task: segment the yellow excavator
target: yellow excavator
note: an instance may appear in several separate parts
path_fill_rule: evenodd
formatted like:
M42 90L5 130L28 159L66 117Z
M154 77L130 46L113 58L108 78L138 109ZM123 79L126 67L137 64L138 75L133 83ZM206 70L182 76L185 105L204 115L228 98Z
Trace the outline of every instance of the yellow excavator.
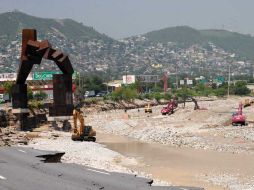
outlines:
M91 141L95 142L96 140L96 132L97 131L93 130L92 126L85 126L85 123L84 118L82 113L83 112L77 109L74 109L73 114L74 125L73 132L71 137L73 141ZM80 125L78 128L77 120L79 120Z
M150 103L149 103L145 106L144 111L145 109L145 113L152 113L152 109Z

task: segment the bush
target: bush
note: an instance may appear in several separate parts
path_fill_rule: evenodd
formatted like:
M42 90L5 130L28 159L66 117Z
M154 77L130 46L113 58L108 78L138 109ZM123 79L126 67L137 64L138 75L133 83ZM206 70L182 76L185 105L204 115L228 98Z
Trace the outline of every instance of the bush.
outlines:
M137 92L137 90L135 88L131 87L123 87L111 93L110 98L111 100L116 101L124 100L127 101L131 101L138 97Z
M41 101L35 100L33 100L29 102L28 107L31 108L42 109L43 107L43 102Z
M184 100L188 98L189 97L191 97L195 95L195 92L192 90L188 88L184 87L182 88L177 90L176 92L176 96Z
M88 98L90 99L85 99L84 102L90 104L96 104L99 100L96 98Z
M167 100L173 99L172 98L171 94L167 93L164 94L164 99Z
M41 91L38 92L33 95L33 97L34 99L39 100L45 100L47 98L47 94L45 92Z
M11 96L12 95L11 91L12 93L12 88L14 84L15 83L7 81L5 82L4 82L3 86L7 93Z
M219 88L214 90L215 95L221 97L225 96L227 93L227 89L223 87L219 87Z
M234 94L237 95L246 95L250 94L251 90L250 92L250 88L249 90L246 85L248 84L244 81L237 81L234 87Z

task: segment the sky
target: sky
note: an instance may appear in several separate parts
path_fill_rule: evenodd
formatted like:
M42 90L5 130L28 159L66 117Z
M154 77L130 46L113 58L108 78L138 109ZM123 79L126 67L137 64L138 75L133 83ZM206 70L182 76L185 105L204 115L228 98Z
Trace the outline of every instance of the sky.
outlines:
M59 19L66 18L70 18L83 23L84 25L91 26L98 31L116 39L120 39L126 37L145 33L150 31L157 30L168 27L185 25L199 29L224 29L241 33L254 35L254 1L252 0L0 0L0 13L10 11L16 9L31 15L47 18L55 18Z

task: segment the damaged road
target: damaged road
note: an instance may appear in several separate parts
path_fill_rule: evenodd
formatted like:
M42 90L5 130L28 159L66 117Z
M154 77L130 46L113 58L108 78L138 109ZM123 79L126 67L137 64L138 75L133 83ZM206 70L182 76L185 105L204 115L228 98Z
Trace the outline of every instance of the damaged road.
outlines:
M63 190L97 190L101 189L114 190L131 190L135 189L140 190L184 190L201 190L201 188L181 187L159 187L151 186L152 180L137 177L134 175L110 172L105 171L73 164L60 163L61 157L64 153L60 152L53 152L41 151L33 149L20 147L8 147L0 149L0 190L24 190L22 189L30 190L42 190L46 189Z

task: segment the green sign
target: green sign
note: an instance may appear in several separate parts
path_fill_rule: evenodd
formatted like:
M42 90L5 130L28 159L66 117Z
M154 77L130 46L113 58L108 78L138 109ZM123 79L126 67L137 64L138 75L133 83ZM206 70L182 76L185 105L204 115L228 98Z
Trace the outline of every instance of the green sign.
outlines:
M46 72L34 72L33 75L33 80L51 80L53 79L53 75L56 74L61 74L61 72L59 71L48 71Z
M222 76L218 76L217 78L216 76L216 80L219 82L223 83L225 80L226 79Z
M56 74L62 74L62 72L58 71L47 71L45 72L34 72L33 75L33 80L51 80L53 79L53 75ZM75 71L72 76L73 79L76 79L77 77L77 72Z

